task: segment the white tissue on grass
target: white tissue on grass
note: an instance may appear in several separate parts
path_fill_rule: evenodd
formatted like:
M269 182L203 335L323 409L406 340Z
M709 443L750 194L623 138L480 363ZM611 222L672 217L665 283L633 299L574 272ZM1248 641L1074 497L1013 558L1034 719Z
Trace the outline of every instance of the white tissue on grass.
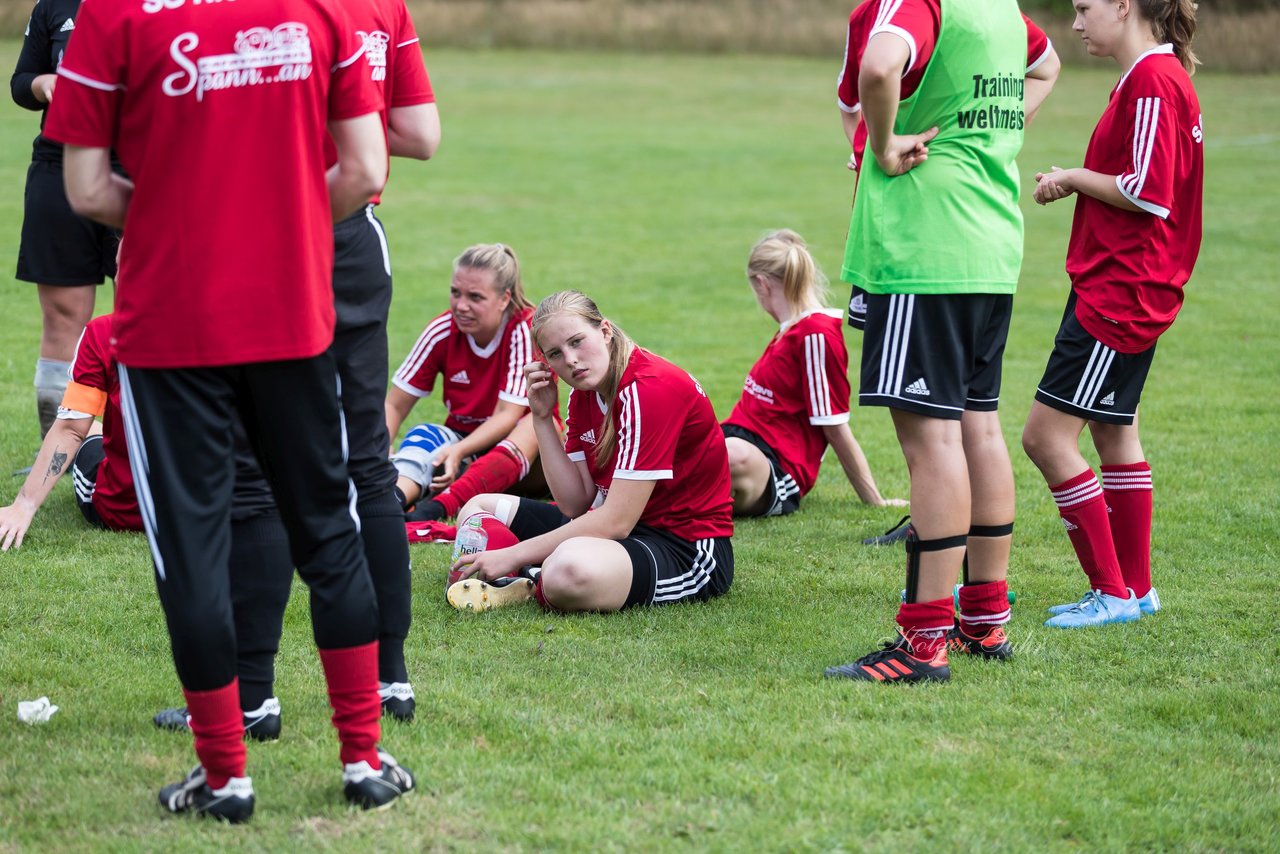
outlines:
M18 701L18 718L23 722L29 724L46 723L60 707L52 705L48 697L42 697L33 701Z

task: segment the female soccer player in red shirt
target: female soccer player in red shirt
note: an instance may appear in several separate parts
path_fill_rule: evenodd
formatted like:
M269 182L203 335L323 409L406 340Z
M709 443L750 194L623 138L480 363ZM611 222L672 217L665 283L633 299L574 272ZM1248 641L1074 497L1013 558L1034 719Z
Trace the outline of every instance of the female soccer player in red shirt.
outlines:
M741 398L722 427L729 456L735 515L772 516L791 514L814 485L828 444L834 449L849 481L864 504L905 506L906 501L881 497L868 463L850 429L848 356L843 337L841 311L825 308L825 280L799 234L786 229L767 234L752 248L746 274L760 307L782 326L748 374Z
M524 366L533 359L529 322L534 307L524 294L515 250L502 244L483 244L470 247L455 260L450 289L450 310L431 320L398 370L385 400L388 432L393 438L417 401L431 394L438 377L442 378L442 398L448 414L444 424L419 424L408 432L393 460L399 474L398 485L404 505L419 504L411 518L421 521L453 517L467 500L480 493L507 490L528 475L537 459L538 446L528 414ZM460 477L458 473L467 459L474 460Z
M1196 25L1192 0L1077 0L1075 25L1092 55L1113 57L1124 71L1088 144L1083 167L1038 174L1035 200L1043 205L1077 194L1066 265L1073 286L1050 358L1024 431L1023 447L1045 477L1091 588L1079 602L1053 607L1047 626L1066 628L1130 622L1161 608L1150 574L1152 478L1139 437L1136 411L1158 338L1173 322L1200 248L1203 171L1203 128L1198 100L1189 76L1197 60L1189 48ZM1087 424L1101 461L1102 485L1078 449L1078 437Z
M532 330L545 359L526 366L531 411L546 476L557 505L502 495L483 495L466 504L458 518L479 517L489 536L488 551L462 557L452 568L467 578L452 585L448 596L455 607L480 610L536 596L545 607L566 611L615 611L626 607L708 599L728 591L733 573L730 477L725 444L710 402L697 382L684 370L637 346L582 293L566 290L543 299L532 320ZM559 400L551 371L572 388L568 404L567 437L562 445L554 414ZM502 587L489 584L523 570L525 574Z

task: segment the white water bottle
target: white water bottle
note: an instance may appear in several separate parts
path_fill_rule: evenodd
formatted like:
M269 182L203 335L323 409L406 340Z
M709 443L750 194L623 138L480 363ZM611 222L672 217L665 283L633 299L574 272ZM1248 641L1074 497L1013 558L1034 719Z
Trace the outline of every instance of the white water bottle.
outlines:
M482 525L478 515L473 515L467 521L457 532L451 560L455 563L464 556L476 554L485 550L487 546L488 536Z

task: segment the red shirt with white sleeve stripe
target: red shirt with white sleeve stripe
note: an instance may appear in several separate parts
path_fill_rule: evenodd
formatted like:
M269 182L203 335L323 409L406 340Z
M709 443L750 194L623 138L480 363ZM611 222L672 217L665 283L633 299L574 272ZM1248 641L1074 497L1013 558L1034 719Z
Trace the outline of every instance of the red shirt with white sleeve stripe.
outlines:
M98 417L102 419L104 457L98 469L92 504L104 524L112 530L143 530L143 525L133 483L120 404L120 391L112 338L113 314L93 318L86 327L78 343L71 371L71 377L59 410L59 418Z
M758 435L775 451L781 468L793 477L803 496L813 488L828 444L822 427L849 422L850 384L848 378L848 355L843 336L843 315L837 310L811 311L782 326L746 377L742 396L725 423L740 426Z
M596 460L595 447L603 433L606 405L598 393L574 390L569 397L565 449L571 461L585 461L600 496L606 495L613 480L650 480L656 483L638 523L668 532L687 541L733 535L731 484L725 442L710 401L696 381L687 372L656 355L636 347L621 378L611 418L618 438L614 453L602 464Z
M901 101L910 97L918 87L935 47L941 24L941 0L867 0L850 13L843 66L838 81L838 102L840 110L850 114L860 112L858 81L861 60L870 37L880 32L893 32L905 40L912 54L901 84ZM1030 73L1046 59L1053 47L1046 33L1024 14L1023 19L1027 27L1028 47L1026 72ZM867 136L866 122L860 122L853 141L853 164L860 167L863 158Z
M527 308L508 315L503 325L488 344L481 347L472 336L458 329L450 312L443 313L429 323L392 379L396 387L419 398L428 396L434 388L437 376L444 376L442 398L448 413L445 426L464 434L469 434L491 417L499 400L528 407L527 388L523 367L535 358L529 322L534 310Z
M1198 255L1202 236L1203 126L1197 94L1171 45L1165 44L1144 53L1118 83L1091 138L1084 159L1084 168L1115 177L1119 190L1139 211L1126 210L1078 193L1066 264L1077 298L1076 315L1082 326L1102 343L1121 353L1145 352L1173 322L1183 302L1183 285L1188 281Z
M45 135L65 144L114 150L136 186L127 212L114 324L117 359L132 368L177 368L236 364L314 357L330 346L334 327L332 226L323 156L326 122L365 116L381 109L380 93L368 78L352 69L365 50L339 0L197 3L180 0L84 0L59 75L58 97L51 104Z

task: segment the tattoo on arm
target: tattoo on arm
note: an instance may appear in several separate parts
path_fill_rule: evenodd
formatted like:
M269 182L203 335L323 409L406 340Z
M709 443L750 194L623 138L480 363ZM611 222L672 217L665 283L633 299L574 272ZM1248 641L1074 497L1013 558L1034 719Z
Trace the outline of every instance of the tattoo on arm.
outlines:
M51 477L55 478L61 475L68 459L68 454L60 449L54 451L45 478L46 482Z

